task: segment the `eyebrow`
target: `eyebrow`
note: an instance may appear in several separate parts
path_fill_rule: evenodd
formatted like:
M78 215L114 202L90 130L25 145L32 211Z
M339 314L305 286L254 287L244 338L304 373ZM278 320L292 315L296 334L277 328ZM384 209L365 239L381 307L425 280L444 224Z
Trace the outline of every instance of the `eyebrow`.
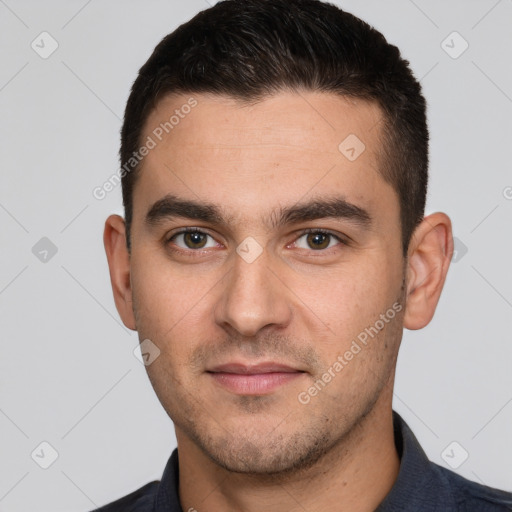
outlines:
M333 198L313 200L307 203L293 205L293 206L281 209L272 224L278 226L326 218L344 219L352 222L360 227L368 229L372 223L372 218L368 211L363 208L352 203L341 197L335 197Z
M268 224L274 228L288 224L292 224L326 218L345 219L360 227L368 229L372 223L372 218L367 210L348 201L342 197L314 199L306 203L300 203L277 210L270 215ZM154 203L146 214L145 221L147 225L154 226L164 221L179 217L191 219L219 225L224 224L229 224L232 218L226 218L218 207L213 204L188 200L169 194Z
M219 224L223 223L224 219L220 211L215 205L182 199L170 194L154 203L146 215L145 222L151 226L156 225L165 220L180 217L204 221L208 223Z

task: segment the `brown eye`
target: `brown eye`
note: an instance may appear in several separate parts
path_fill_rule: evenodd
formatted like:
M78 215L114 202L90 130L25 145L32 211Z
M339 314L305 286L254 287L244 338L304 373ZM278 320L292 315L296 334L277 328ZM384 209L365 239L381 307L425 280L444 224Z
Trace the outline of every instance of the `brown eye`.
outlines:
M307 243L310 248L315 250L328 248L331 239L331 235L324 233L318 232L316 233L309 233L307 236Z
M321 230L312 230L307 231L297 238L293 245L297 248L307 250L320 251L332 248L338 245L344 245L343 240L335 234Z
M174 235L170 238L169 242L177 246L182 249L192 249L190 250L207 249L212 248L217 246L216 241L208 234L201 231L191 230L189 231L183 231Z
M206 245L207 239L207 235L203 233L197 232L189 232L184 234L184 240L185 244L188 248L195 249L202 248Z

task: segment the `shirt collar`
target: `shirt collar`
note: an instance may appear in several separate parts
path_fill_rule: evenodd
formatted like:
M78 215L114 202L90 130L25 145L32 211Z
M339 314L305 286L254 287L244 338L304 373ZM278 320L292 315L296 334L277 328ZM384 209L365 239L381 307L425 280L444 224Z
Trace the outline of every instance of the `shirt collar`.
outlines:
M441 509L437 507L442 503L446 510L455 510L454 498L449 491L449 487L442 481L442 474L437 470L437 466L430 461L411 430L399 414L393 411L393 418L395 443L400 459L400 466L398 476L391 490L375 512L393 512L399 510L414 510L424 512L433 512Z
M159 486L155 504L154 512L166 511L167 512L183 512L180 503L178 490L179 486L178 449L176 448L172 453L167 463Z
M439 510L438 504L442 503L448 510L450 505L455 507L454 499L448 491L448 487L439 481L442 477L434 465L427 457L413 433L399 414L393 411L393 420L395 444L400 460L400 467L397 479L391 490L375 512L395 512L407 506L407 510L413 510L429 512ZM164 471L158 490L154 512L183 512L180 504L178 491L179 487L178 450L174 449Z

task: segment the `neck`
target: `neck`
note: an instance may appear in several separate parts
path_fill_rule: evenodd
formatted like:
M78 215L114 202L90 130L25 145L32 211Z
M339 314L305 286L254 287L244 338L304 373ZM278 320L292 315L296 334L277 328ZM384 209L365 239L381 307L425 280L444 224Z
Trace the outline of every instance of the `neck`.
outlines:
M395 447L391 406L390 402L380 406L378 402L373 410L364 418L329 452L312 467L296 473L283 475L252 475L230 472L218 466L180 429L176 428L179 457L179 493L183 511L214 512L221 510L232 510L248 512L280 512L284 510L295 512L307 510L366 512L374 511L391 489L397 477L399 468L399 458Z

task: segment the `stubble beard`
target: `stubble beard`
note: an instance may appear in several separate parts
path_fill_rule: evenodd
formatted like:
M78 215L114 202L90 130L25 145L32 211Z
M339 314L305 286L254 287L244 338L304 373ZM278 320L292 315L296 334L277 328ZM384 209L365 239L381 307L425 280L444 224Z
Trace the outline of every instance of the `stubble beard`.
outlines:
M309 405L301 405L287 414L282 414L281 422L295 424L291 433L279 429L280 423L267 429L257 425L249 434L242 428L231 431L221 424L223 418L217 420L192 392L187 392L187 386L180 382L163 367L159 369L147 367L149 378L162 404L178 430L195 444L212 462L229 472L252 476L258 480L272 482L287 481L293 475L303 474L323 460L339 464L344 457L348 458L357 445L365 423L371 416L379 399L388 386L392 389L396 359L396 352L371 388L366 390L365 396L357 395L357 401L343 400L343 407L332 398L331 408L326 406L316 409L318 414L313 414ZM272 406L273 396L243 396L237 398L236 407L247 415L253 415L256 423L258 414L263 414ZM401 319L403 310L378 343L389 344L399 343L403 329ZM404 304L405 292L403 282L400 303ZM332 414L333 409L338 413Z

